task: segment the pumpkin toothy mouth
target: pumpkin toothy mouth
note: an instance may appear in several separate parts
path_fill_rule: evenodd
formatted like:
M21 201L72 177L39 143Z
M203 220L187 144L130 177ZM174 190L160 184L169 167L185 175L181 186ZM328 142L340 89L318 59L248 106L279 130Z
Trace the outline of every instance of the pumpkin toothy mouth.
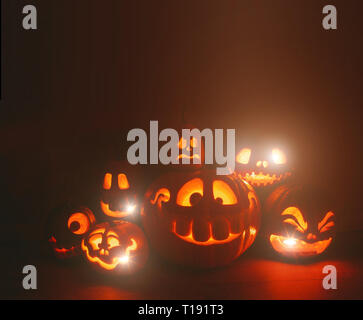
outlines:
M62 254L65 254L74 252L76 248L77 247L73 246L69 248L62 248L56 247L57 242L53 235L48 241L53 244L53 248L55 252Z
M137 245L136 241L132 238L131 239L132 244L126 248L125 253L122 255L114 257L109 257L110 253L110 251L108 250L102 249L98 252L101 257L97 256L92 256L89 249L85 244L84 238L82 241L81 246L82 249L85 253L88 260L94 263L96 263L102 268L106 270L111 271L113 270L119 265L127 266L130 260L130 253L131 251L135 251L137 249ZM105 261L105 259L107 259L110 261ZM104 259L100 258L104 257Z
M273 234L270 237L270 242L273 248L278 252L285 255L292 256L296 254L304 256L310 256L319 254L325 251L332 241L331 237L325 240L317 241L312 243L308 243L302 240L288 237L280 236Z
M184 236L179 234L176 230L177 226L177 222L175 220L172 224L172 232L179 238L187 242L197 245L201 246L205 246L223 244L230 242L238 238L241 234L241 232L239 233L235 233L229 232L229 234L225 239L219 240L215 239L213 236L213 227L211 223L208 224L209 228L209 238L205 241L200 241L196 240L193 234L193 221L191 221L189 228L189 232L188 234Z
M253 171L251 172L247 172L244 176L243 174L242 179L246 180L249 183L254 186L264 186L271 185L277 183L291 175L291 173L287 172L283 174L277 174L279 175L274 174L270 174L261 172L261 171L257 173Z

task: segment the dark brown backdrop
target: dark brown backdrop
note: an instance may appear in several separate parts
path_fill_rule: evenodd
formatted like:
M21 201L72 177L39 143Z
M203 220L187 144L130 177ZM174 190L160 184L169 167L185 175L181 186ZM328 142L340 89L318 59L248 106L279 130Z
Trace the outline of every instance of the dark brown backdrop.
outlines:
M361 110L362 40L361 1L328 1L338 8L338 31L324 31L321 25L323 7L327 1L310 0L240 1L148 1L42 0L36 1L39 17L39 31L24 31L21 27L21 9L28 1L3 1L3 99L1 103L1 140L0 157L2 168L1 218L6 227L2 237L7 244L15 241L9 237L15 224L20 233L16 240L21 244L29 237L39 238L42 223L49 210L73 194L83 201L94 197L96 175L103 161L122 153L127 131L135 127L147 127L150 120L159 120L164 127L172 127L179 123L183 113L187 122L203 128L236 128L238 136L237 147L255 138L285 144L296 161L295 165L307 183L318 184L330 192L339 208L341 222L339 230L363 230L361 195L362 165Z

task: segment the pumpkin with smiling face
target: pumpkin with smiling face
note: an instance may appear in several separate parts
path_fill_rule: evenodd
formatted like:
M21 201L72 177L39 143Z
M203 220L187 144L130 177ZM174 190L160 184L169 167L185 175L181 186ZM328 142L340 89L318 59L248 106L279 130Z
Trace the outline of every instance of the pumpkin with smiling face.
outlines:
M124 218L134 214L138 211L138 207L140 188L140 174L138 169L125 161L115 161L110 163L109 163L104 172L102 179L102 186L100 203L100 207L103 213L110 219Z
M164 175L152 184L145 195L143 207L141 215L144 228L151 244L163 257L179 264L200 267L214 267L228 264L238 257L253 243L258 231L260 222L260 205L255 193L249 184L242 181L234 175L226 176L217 176L214 170L204 170L185 173L177 172Z
M266 227L268 240L273 249L281 255L293 258L300 258L317 256L325 251L329 246L334 238L335 226L335 213L327 206L323 196L318 192L313 190L309 187L306 187L290 184L278 187L268 198L266 202Z
M240 176L240 177L248 182L257 189L269 186L274 186L281 182L285 181L291 174L291 170L286 153L280 148L256 148L244 147L236 154L236 171Z
M88 262L92 264L96 270L110 273L129 274L134 273L141 269L146 263L148 256L148 245L143 232L138 226L132 223L124 221L114 221L112 222L107 222L97 225L82 241L82 250Z
M47 226L47 238L54 254L57 258L64 259L73 257L79 255L81 242L83 237L90 229L95 222L95 217L93 213L89 208L83 207L76 207L67 204L53 211L49 218Z

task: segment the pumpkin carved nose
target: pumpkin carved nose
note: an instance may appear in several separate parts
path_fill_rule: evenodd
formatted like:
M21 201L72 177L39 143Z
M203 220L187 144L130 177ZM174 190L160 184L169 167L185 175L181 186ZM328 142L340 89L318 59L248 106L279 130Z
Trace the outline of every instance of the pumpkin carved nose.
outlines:
M315 237L317 236L311 233L309 233L307 237L308 240L316 240L317 237Z

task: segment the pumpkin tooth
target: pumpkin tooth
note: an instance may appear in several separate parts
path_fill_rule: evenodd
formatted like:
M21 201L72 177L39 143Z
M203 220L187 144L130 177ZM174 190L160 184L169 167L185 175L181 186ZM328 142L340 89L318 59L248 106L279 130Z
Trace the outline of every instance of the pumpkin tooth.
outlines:
M188 235L191 231L191 220L186 217L178 217L176 221L174 222L175 224L175 230L179 235L184 236Z
M217 240L224 240L228 238L229 236L229 227L228 223L226 219L221 217L219 217L215 219L212 226L213 238Z
M192 224L192 232L193 238L197 241L203 242L208 240L210 237L210 229L209 224L206 220L199 218L195 218Z

